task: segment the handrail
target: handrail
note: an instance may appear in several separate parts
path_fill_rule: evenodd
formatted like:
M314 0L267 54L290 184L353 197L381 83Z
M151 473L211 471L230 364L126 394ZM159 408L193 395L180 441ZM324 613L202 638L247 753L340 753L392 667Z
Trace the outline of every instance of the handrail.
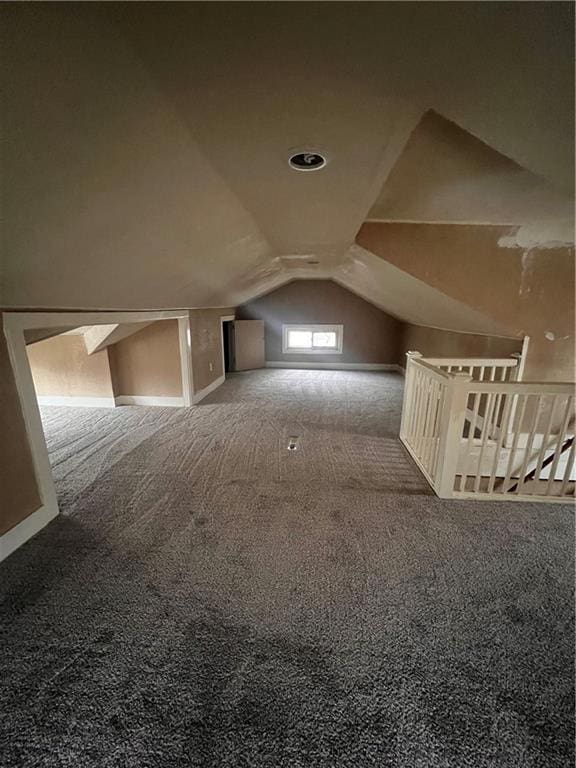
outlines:
M576 385L570 382L528 382L524 381L518 382L491 382L477 381L471 380L468 387L470 393L478 393L482 394L487 393L518 394L528 395L533 394L564 394L568 395L573 394L576 390Z
M488 367L496 365L498 367L518 367L518 359L508 358L446 358L438 357L434 358L424 357L417 360L424 361L434 366L443 365L453 366L480 367L484 366Z
M408 353L408 357L418 364L424 362L452 374L461 373L469 374L472 379L479 381L511 381L520 379L522 370L517 357L513 356L509 358L484 358L424 357L418 353Z
M433 376L442 380L449 380L455 377L455 374L453 373L441 370L425 359L419 358L414 361L417 365L422 367L426 369Z

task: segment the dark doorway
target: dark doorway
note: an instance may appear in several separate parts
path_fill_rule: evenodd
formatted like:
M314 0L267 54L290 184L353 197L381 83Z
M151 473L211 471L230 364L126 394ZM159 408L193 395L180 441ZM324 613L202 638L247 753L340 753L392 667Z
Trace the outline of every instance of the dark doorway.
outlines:
M234 321L223 321L223 339L224 363L225 373L228 373L234 370Z

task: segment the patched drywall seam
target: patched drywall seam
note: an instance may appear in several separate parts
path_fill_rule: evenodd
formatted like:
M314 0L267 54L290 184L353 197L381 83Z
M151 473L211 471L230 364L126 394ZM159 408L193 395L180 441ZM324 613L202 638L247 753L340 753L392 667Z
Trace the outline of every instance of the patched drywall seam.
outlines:
M522 267L519 290L519 295L522 297L531 293L532 289L531 282L534 271L535 254L530 251L525 251L522 256L521 263Z
M549 250L574 246L575 240L574 219L537 222L516 227L498 239L497 245L501 248L516 248Z

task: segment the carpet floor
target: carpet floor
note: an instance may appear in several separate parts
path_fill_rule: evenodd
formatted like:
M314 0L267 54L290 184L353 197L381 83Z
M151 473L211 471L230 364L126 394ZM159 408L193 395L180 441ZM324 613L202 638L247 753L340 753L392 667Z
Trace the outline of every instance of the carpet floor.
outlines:
M190 409L124 407L112 410L43 408L43 417L62 515L0 566L1 625L0 630L0 765L4 768L182 768L186 766L208 768L566 768L574 763L573 515L571 507L537 504L443 502L432 494L397 439L403 382L397 374L269 369L235 375L200 405ZM287 450L289 438L296 438L297 450Z

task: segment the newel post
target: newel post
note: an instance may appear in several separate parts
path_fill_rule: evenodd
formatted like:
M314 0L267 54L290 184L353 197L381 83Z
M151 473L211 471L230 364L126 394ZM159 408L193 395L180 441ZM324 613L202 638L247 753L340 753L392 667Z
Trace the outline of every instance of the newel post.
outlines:
M410 412L412 405L414 386L414 377L415 361L423 357L419 351L407 351L406 356L405 381L400 432L401 439L406 438L406 431Z
M436 474L435 490L440 498L449 498L453 496L455 475L457 471L469 390L469 384L473 380L471 374L458 372L450 375L450 379L445 390L439 436L438 464Z

